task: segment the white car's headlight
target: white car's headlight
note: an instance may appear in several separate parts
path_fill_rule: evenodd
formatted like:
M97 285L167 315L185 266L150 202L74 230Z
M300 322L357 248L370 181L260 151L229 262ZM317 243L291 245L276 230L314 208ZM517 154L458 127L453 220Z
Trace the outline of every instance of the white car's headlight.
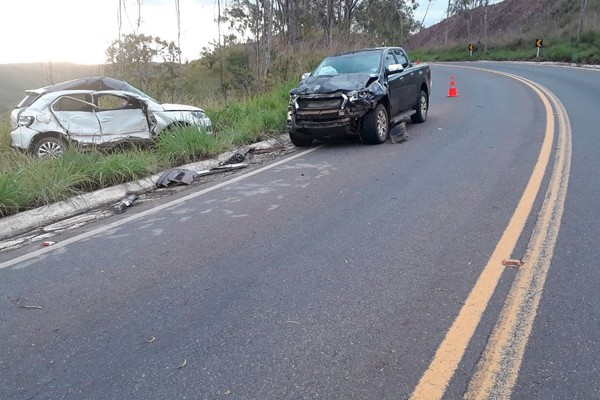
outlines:
M205 112L198 110L196 111L191 111L191 113L195 118L202 119L206 118L207 116Z
M21 115L18 119L18 126L20 126L29 127L34 121L34 117L32 116L25 116Z

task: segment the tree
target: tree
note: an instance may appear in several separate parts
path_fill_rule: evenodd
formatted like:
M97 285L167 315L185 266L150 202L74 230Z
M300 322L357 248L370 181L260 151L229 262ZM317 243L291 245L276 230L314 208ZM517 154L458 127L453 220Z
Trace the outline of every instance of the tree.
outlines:
M144 91L158 91L172 88L173 83L177 76L177 69L173 66L180 57L181 52L174 42L168 42L160 38L142 34L126 34L119 40L113 41L106 51L106 67L111 74L130 83ZM161 75L166 72L168 79Z
M418 25L413 17L413 11L416 6L416 1L412 0L364 0L357 8L356 13L357 17L356 24L358 30L372 37L374 43L381 45L386 45L399 44L406 40L412 30L414 30Z

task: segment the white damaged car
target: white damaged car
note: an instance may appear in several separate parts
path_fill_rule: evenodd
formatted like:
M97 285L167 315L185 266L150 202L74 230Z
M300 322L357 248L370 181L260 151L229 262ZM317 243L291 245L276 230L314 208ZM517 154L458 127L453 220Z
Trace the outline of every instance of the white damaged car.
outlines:
M32 152L39 157L60 157L67 145L74 143L81 147L108 146L126 142L149 142L155 139L157 135L166 130L181 126L194 126L202 133L208 133L211 128L211 122L204 111L199 107L173 104L160 104L145 94L122 90L60 90L40 93L30 104L16 108L11 116L12 131L11 135L13 147Z

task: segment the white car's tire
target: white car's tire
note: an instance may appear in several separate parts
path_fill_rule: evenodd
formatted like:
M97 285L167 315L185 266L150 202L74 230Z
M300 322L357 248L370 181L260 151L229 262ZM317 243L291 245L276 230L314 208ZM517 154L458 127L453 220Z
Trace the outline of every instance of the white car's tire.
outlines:
M34 155L39 158L58 158L62 156L66 150L67 146L66 142L60 138L56 136L45 136L36 141L33 151Z

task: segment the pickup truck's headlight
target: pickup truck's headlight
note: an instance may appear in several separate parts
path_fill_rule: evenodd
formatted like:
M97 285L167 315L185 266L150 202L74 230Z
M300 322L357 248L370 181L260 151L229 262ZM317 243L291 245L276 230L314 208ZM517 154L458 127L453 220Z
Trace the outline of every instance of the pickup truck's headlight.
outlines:
M348 95L349 101L353 102L362 99L369 97L370 93L370 91L366 89L362 89L364 90L348 92Z
M295 109L299 108L298 107L297 100L299 96L297 95L291 95L290 98L289 103L289 107Z
M32 116L26 116L20 115L18 121L18 126L29 127L34 121L34 117Z

